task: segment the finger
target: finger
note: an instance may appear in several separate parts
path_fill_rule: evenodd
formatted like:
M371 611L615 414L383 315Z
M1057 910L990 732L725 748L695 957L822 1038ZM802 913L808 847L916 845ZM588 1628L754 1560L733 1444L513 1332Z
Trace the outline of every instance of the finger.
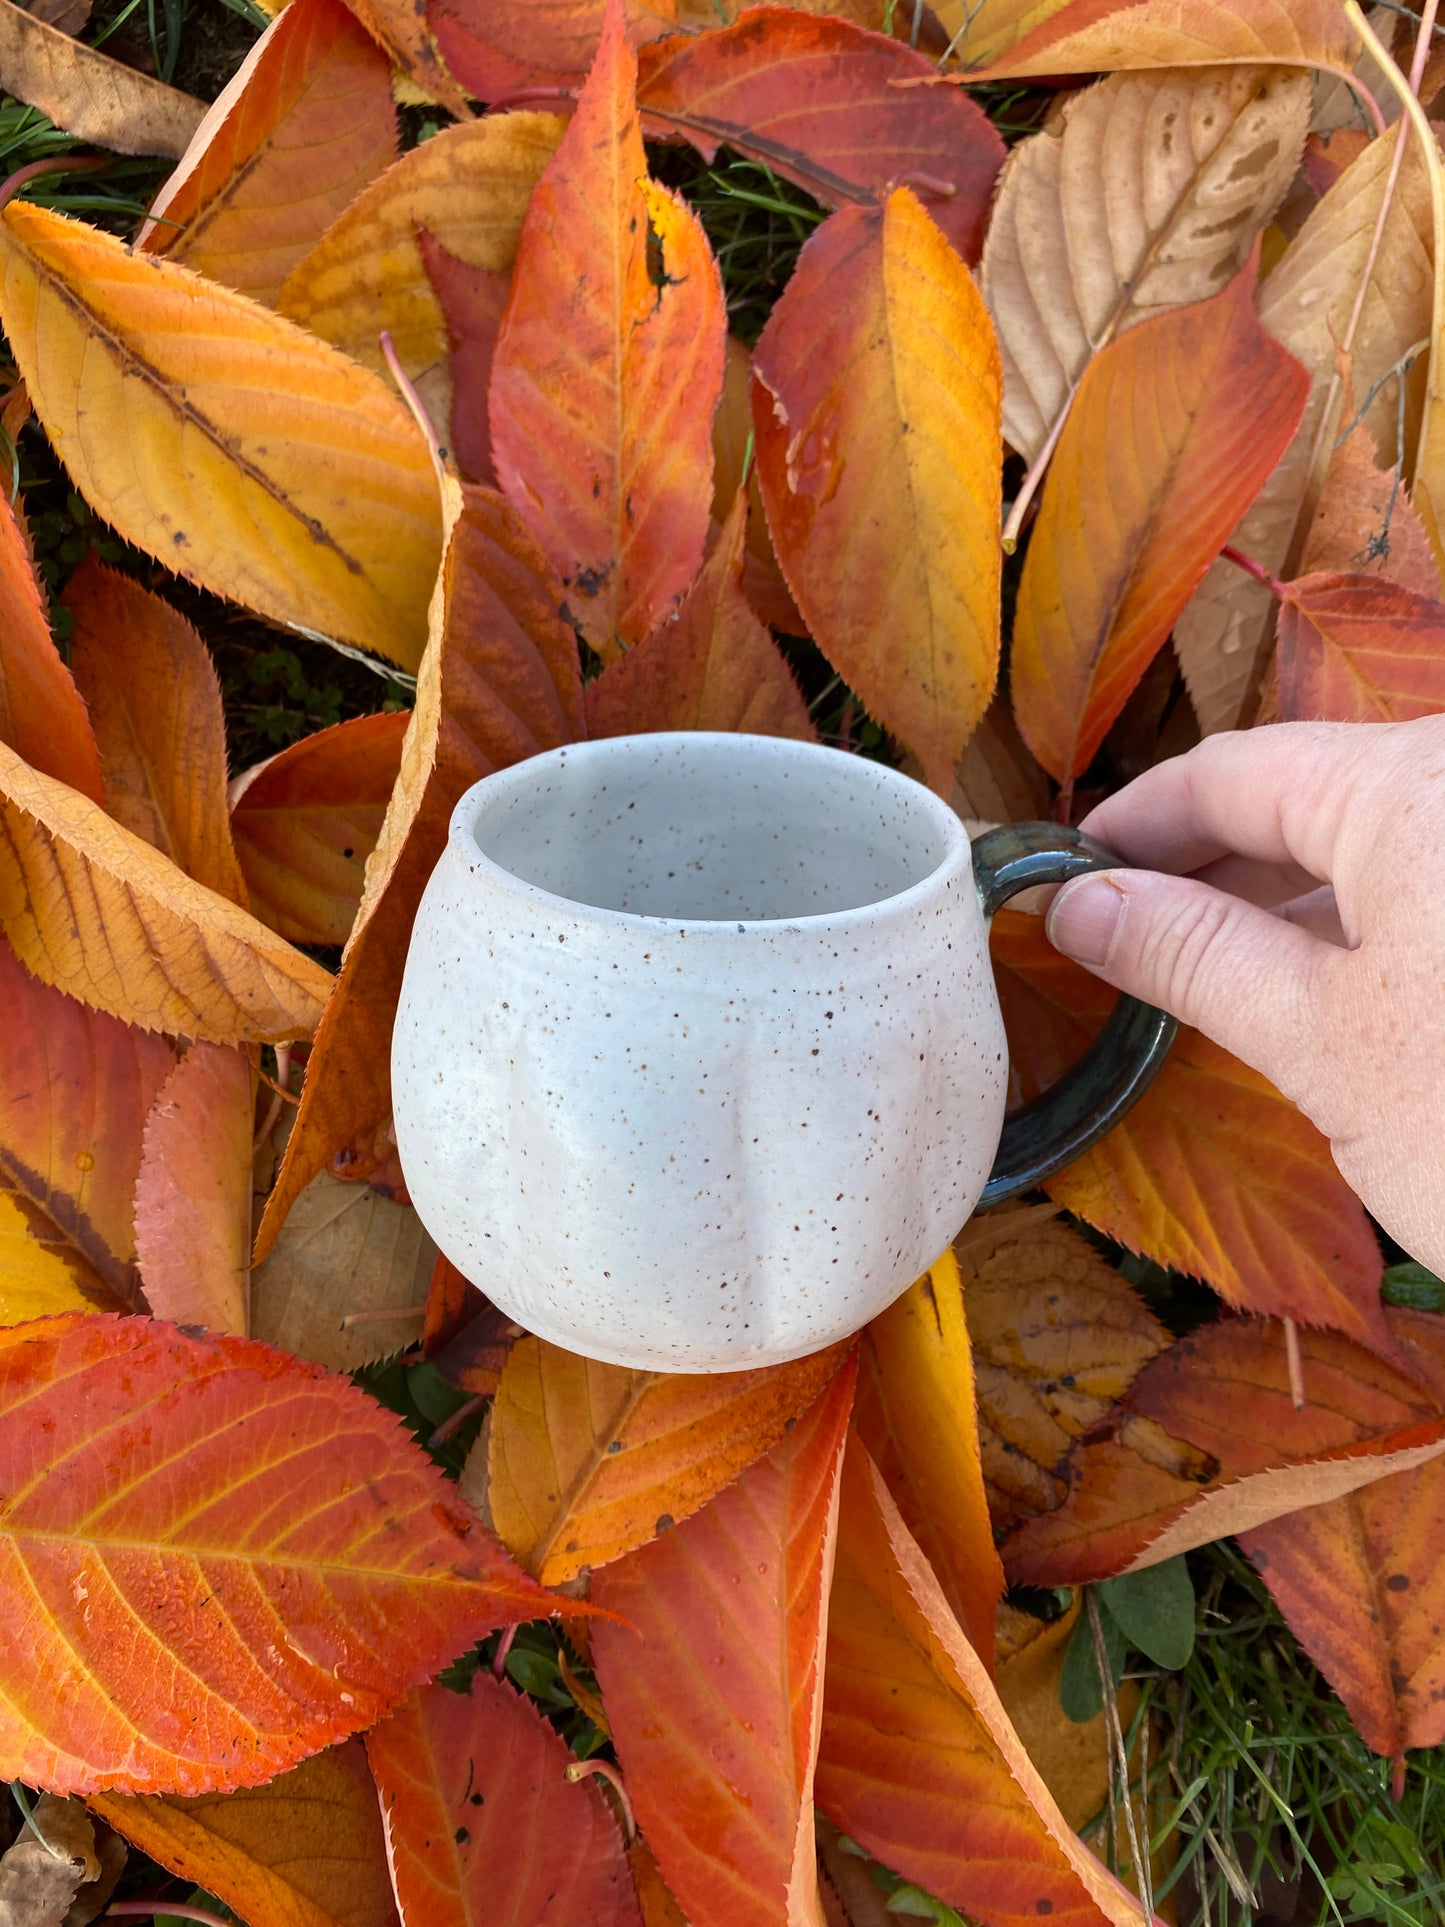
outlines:
M1340 953L1283 918L1191 879L1127 870L1096 873L1065 884L1054 901L1045 926L1055 946L1119 989L1168 1010L1250 1064L1298 1100L1309 1083L1318 1048L1320 980L1323 968Z
M1154 767L1093 811L1081 826L1134 866L1185 875L1229 855L1296 866L1315 879L1329 879L1342 827L1370 784L1361 782L1362 771L1390 736L1419 726L1301 723L1212 736L1181 757Z
M1231 855L1217 859L1192 873L1196 879L1251 903L1271 907L1313 892L1322 881L1294 863L1272 863Z

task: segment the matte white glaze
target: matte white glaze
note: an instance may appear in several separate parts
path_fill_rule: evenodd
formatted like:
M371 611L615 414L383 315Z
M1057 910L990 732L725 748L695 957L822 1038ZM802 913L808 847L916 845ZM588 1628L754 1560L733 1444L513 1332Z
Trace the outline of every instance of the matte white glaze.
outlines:
M850 1333L893 1300L944 1248L977 1202L998 1145L1005 1101L1006 1049L965 832L951 809L911 779L855 756L776 738L696 732L607 739L546 753L484 780L461 799L414 928L393 1041L395 1123L406 1184L428 1230L461 1271L526 1328L584 1355L631 1366L707 1372L783 1361Z

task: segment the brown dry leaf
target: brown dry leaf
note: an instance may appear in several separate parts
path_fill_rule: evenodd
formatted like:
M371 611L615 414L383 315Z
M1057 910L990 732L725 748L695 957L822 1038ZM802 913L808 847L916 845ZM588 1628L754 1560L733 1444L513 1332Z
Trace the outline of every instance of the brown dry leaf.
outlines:
M949 1249L905 1294L866 1327L861 1339L859 1379L854 1426L932 1567L951 1608L986 1666L991 1666L998 1601L1004 1586L1003 1570L993 1542L982 1468L973 1362L957 1259Z
M289 1041L308 1036L318 1023L332 981L328 973L239 908L187 877L173 863L76 792L32 769L6 745L0 745L0 925L21 962L49 985L139 1027L228 1043Z
M1080 1724L1067 1718L1060 1703L1060 1680L1065 1654L1083 1603L1078 1598L1068 1612L1046 1625L1006 1606L1001 1607L1000 1648L1004 1642L1004 1619L1025 1624L1010 1626L1014 1644L1006 1656L1001 1653L997 1673L999 1697L1028 1754L1070 1826L1080 1833L1109 1802L1111 1767L1107 1721L1103 1712ZM1138 1685L1125 1681L1118 1694L1120 1722L1127 1733L1138 1698Z
M1373 573L1419 595L1439 599L1442 579L1425 529L1404 488L1396 465L1380 466L1378 452L1367 424L1361 419L1333 450L1317 510L1303 550L1300 573ZM1345 383L1342 414L1346 423L1355 419L1352 383Z
M104 790L98 751L84 702L52 641L46 605L34 565L22 509L0 495L0 737L32 765L103 804Z
M99 1877L101 1869L95 1848L94 1823L81 1800L59 1798L43 1793L33 1812L40 1838L26 1828L0 1859L0 1927L61 1927L82 1885Z
M70 35L9 0L0 0L0 90L34 107L72 136L123 154L181 156L206 112L204 103L72 39Z
M1066 1462L1072 1442L1110 1411L1139 1371L1170 1343L1168 1334L1115 1269L1047 1206L1008 1205L972 1219L956 1242L977 1378L983 1470L994 1527L1000 1532L1062 1503L1067 1491Z
M973 68L974 77L1048 76L1128 69L1229 64L1252 66L1273 62L1349 75L1360 50L1360 39L1337 0L1153 0L1071 0L1061 8L1045 2L1031 11L1030 29L984 69Z
M92 11L92 0L29 0L26 10L47 23L72 36L78 35L89 19Z
M530 197L567 124L562 117L519 111L447 128L411 151L359 194L291 271L276 297L279 311L373 370L385 369L377 338L382 328L390 332L399 361L418 388L442 439L449 435L452 388L445 317L422 258L417 234L423 230L467 267L499 272L510 271Z
M147 1120L135 1204L137 1260L148 1306L155 1316L246 1336L248 1324L252 1151L255 1082L247 1055L238 1050L204 1042L193 1044L160 1091Z
M1040 453L1091 356L1115 336L1153 314L1215 295L1236 273L1296 174L1309 117L1311 80L1299 69L1253 67L1119 74L1075 96L1045 129L1014 148L1005 168L981 263L981 286L996 325L1004 374L1003 432L1006 440L1030 461Z
M1023 742L1008 704L997 699L985 714L958 762L950 803L972 835L996 824L1043 819L1049 812L1049 786L1045 776Z
M281 623L369 648L414 670L425 639L425 612L440 553L440 515L427 443L400 398L373 374L270 311L179 264L134 252L111 235L31 203L11 202L0 215L0 316L38 414L82 495L126 537L174 570Z
M182 262L263 302L272 303L283 280L314 240L396 155L396 127L388 59L340 0L292 0L257 43L208 112L180 164L154 200L135 245Z
M76 683L87 704L100 753L108 812L123 826L156 847L197 882L247 909L248 895L232 841L227 807L225 726L219 683L210 653L191 624L164 600L89 556L70 578L61 601L75 619L70 656Z
M437 1252L414 1209L382 1197L364 1183L343 1183L324 1171L313 1178L296 1201L266 1261L255 1269L251 1281L251 1335L337 1371L349 1371L412 1344L420 1334L427 1291ZM368 1318L345 1329L341 1321L351 1313L373 1313L396 1308L396 1319Z
M559 614L563 594L523 521L497 494L447 482L445 493L449 537L431 612L432 631L404 744L400 771L376 848L368 862L366 887L333 998L310 1058L300 1111L258 1238L257 1259L263 1258L301 1187L345 1146L373 1131L391 1112L389 1047L409 933L421 893L442 850L452 809L464 790L484 776L529 755L576 739L582 732L583 699L576 635Z
M1259 292L1260 322L1310 371L1311 396L1295 439L1230 538L1233 545L1276 574L1292 575L1310 522L1329 449L1342 426L1336 352L1346 343L1398 137L1393 133L1372 142L1321 200ZM1402 358L1427 339L1431 329L1431 207L1428 180L1412 140L1406 153L1350 349L1350 373L1356 394L1373 397L1364 419L1377 446L1392 464L1397 452ZM1274 617L1270 592L1222 559L1213 566L1175 626L1174 641L1199 721L1206 732L1236 727ZM1406 440L1408 449L1417 406L1407 391Z

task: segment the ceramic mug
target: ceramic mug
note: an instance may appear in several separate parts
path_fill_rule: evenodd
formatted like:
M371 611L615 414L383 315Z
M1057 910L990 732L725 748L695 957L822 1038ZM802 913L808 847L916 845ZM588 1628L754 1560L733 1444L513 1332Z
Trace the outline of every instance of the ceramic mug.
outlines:
M393 1038L394 1129L408 1189L426 1227L461 1272L526 1329L587 1356L627 1366L704 1372L776 1363L828 1345L884 1309L939 1255L975 1208L1037 1183L1116 1123L1162 1062L1175 1026L1162 1012L1125 1000L1078 1068L1005 1125L1006 1041L987 951L987 919L1014 892L1116 861L1077 832L1046 824L1012 826L970 842L955 812L913 779L862 757L781 738L695 732L601 739L544 753L482 780L462 797L415 921Z

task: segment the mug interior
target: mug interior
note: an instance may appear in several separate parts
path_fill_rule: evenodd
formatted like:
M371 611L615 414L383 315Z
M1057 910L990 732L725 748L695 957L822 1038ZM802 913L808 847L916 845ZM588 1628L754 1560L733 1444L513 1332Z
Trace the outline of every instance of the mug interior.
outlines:
M676 920L760 922L833 914L879 904L926 881L964 842L962 827L952 812L919 783L861 757L782 739L698 732L615 738L549 752L486 780L464 801L464 821L482 854L506 872L555 896L603 910Z

